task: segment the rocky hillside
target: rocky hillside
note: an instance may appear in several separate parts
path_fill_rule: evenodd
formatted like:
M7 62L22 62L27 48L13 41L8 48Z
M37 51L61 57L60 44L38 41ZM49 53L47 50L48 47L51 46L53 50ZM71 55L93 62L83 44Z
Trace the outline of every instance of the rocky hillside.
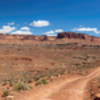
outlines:
M50 43L50 41L53 42L51 41L55 42L56 41L67 40L65 41L75 39L76 42L76 39L79 40L95 42L99 43L100 42L100 38L93 36L89 36L88 34L84 34L72 32L61 32L63 33L58 33L58 35L56 36L48 36L44 35L42 36L28 35L14 35L4 34L0 34L0 43L7 43L14 44L18 43L16 44L25 43L35 43L33 44L38 43L42 43L42 40L45 44L45 42L48 43L46 42Z

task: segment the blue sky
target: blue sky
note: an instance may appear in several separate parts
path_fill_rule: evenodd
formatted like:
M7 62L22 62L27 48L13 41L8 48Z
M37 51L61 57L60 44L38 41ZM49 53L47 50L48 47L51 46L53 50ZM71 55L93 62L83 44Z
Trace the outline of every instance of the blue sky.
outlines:
M51 35L55 35L59 32L66 31L72 31L84 33L87 33L91 35L100 36L100 0L1 0L0 3L0 32L12 34L32 34L39 35L44 34Z

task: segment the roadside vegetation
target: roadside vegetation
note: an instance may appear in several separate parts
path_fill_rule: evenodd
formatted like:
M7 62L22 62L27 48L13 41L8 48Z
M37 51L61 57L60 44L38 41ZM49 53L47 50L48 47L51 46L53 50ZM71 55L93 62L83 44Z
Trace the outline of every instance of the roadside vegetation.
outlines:
M10 95L11 94L9 89L5 89L7 90L3 90L2 97L6 97Z

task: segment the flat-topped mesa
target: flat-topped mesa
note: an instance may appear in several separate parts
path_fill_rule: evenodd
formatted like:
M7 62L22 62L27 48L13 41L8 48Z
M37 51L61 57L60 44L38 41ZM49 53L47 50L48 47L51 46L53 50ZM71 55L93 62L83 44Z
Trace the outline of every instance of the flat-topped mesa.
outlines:
M61 32L60 34L59 32L57 36L49 36L43 35L39 36L33 35L16 35L4 34L0 34L0 43L16 43L14 44L19 43L19 44L22 43L34 43L32 44L39 43L53 43L50 41L56 42L56 40L60 42L61 41L62 42L64 42L60 40L62 39L65 39L67 41L66 39L70 39L68 40L72 39L76 41L76 39L81 40L85 40L83 42L87 40L88 41L93 41L94 42L95 40L96 43L100 43L100 38L99 37L91 36L87 34L78 33L72 32Z
M83 34L72 32L60 32L62 33L58 33L57 37L58 39L67 38L72 39L70 38L79 39L84 39L84 40L89 37L87 34Z
M60 32L62 33L58 33L57 38L58 39L68 38L69 39L80 39L92 41L100 41L100 38L94 36L90 36L87 34L78 33L72 32Z

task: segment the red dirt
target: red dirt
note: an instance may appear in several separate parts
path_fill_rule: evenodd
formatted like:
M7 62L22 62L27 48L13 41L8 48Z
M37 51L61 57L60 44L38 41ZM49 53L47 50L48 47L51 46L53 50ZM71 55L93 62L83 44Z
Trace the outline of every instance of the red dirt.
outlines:
M56 75L69 74L79 74L76 76L70 76L72 77L65 76L61 77L45 86L42 85L31 90L26 92L21 92L17 94L15 94L15 99L13 100L67 100L73 100L71 99L80 100L84 100L85 94L85 89L88 83L95 77L100 75L100 69L98 69L87 76L80 76L80 74L88 74L90 70L94 69L99 66L100 66L100 38L93 37L89 36L83 34L83 35L78 34L78 35L71 33L65 33L65 37L59 39L56 37L27 36L7 35L0 35L1 36L0 41L0 80L1 82L5 80L16 79L24 78L25 79L29 79L33 81L35 76L39 76L39 78L51 77ZM85 39L83 39L84 37L85 35Z
M67 100L65 99L70 100L84 100L85 95L86 97L85 92L85 90L88 83L89 82L94 78L98 76L100 76L100 68L97 69L87 76L79 76L69 77L69 78L65 76L53 82L46 86L42 86L40 87L36 90L32 89L34 90L29 91L24 94L19 95L15 96L16 99L14 100Z

